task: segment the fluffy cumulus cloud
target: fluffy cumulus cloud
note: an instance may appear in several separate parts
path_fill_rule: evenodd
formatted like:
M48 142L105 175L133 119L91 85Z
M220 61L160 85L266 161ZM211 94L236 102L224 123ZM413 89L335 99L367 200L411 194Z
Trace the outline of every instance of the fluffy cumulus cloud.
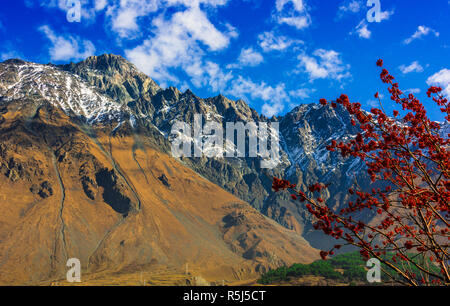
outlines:
M407 74L413 72L423 72L424 69L423 68L419 63L418 61L414 61L409 65L403 65L399 66L400 71L404 74Z
M134 63L144 72L161 81L177 81L170 72L170 69L179 68L186 72L193 80L194 84L204 84L203 78L207 76L204 68L206 63L203 59L207 51L217 51L226 48L234 34L220 31L211 23L206 14L198 4L188 6L185 10L177 12L167 19L163 13L152 20L152 36L146 39L139 45L132 49L126 50L126 57Z
M256 66L263 62L263 56L252 48L251 47L242 50L238 59L240 64L246 66Z
M231 85L227 91L228 94L246 99L260 99L266 102L262 105L262 113L270 117L283 111L285 103L291 100L286 90L285 85L281 83L275 86L268 85L264 82L257 83L247 78L240 76L232 80Z
M351 76L349 70L350 66L348 64L344 64L339 53L333 50L316 49L311 56L304 54L300 54L298 58L300 62L299 67L309 75L310 82L316 79L333 79L339 81L343 79Z
M108 18L111 25L111 29L118 34L120 38L125 39L134 38L142 34L139 25L139 20L148 15L157 12L161 9L165 9L173 7L198 8L202 5L213 7L220 6L226 4L228 0L148 0L144 1L140 0L96 0L96 9L97 11L105 9L107 18ZM192 23L192 27L195 27L194 20L188 20ZM204 29L196 27L199 32ZM200 19L197 23L203 22L205 20Z
M342 2L338 9L338 16L336 17L340 18L346 15L353 14L363 13L364 15L366 14L368 9L370 9L370 6L367 6L367 1L365 0L347 0L343 2ZM395 10L390 10L388 11L381 11L380 21L387 20L393 15L394 11Z
M419 88L408 88L410 89L406 89L404 92L408 94L410 93L413 94L417 94L421 92L421 89Z
M104 9L107 5L108 4L108 0L95 0L94 3L94 7L96 11L100 11Z
M147 15L155 12L159 9L160 3L158 0L141 1L139 0L123 0L119 2L111 1L108 5L103 2L97 8L97 10L101 10L106 9L106 15L111 26L111 30L118 34L120 38L133 38L141 34L138 23L138 19Z
M311 97L309 96L316 91L315 89L311 88L302 88L298 89L289 91L289 93L290 97L302 99L306 99Z
M371 36L371 32L368 28L368 24L365 19L358 24L355 30L355 32L360 38L369 39Z
M300 30L308 27L311 23L311 18L303 0L276 0L275 10L274 17L276 21L280 24L285 24L296 28Z
M445 68L429 77L426 82L430 86L440 86L443 90L444 95L449 98L450 98L450 69Z
M360 0L346 0L348 1L344 1L339 7L338 12L338 17L343 17L345 14L350 13L357 13L361 11L364 6L364 3Z
M228 86L229 82L233 77L232 73L228 71L228 72L223 71L218 64L210 61L206 61L206 62L202 68L202 73L197 77L192 79L192 81L196 87L206 86L210 87L212 91L216 92L220 91L224 91L227 86Z
M142 34L139 24L139 20L153 13L157 12L161 9L180 6L188 8L197 7L201 4L214 7L226 4L228 0L148 0L144 1L140 0L96 0L95 5L96 12L105 9L107 17L111 26L111 30L118 34L121 39L126 39L135 38Z
M371 99L367 101L366 100L366 105L371 108L379 108L380 106L380 102L376 100Z
M104 9L108 4L112 4L113 0L79 0L81 9L80 11L81 15L81 22L86 23L91 23L95 18L98 12ZM30 8L37 6L52 9L56 8L66 12L73 7L76 1L74 0L24 0L25 5Z
M363 18L357 25L350 33L352 35L356 35L362 39L367 39L371 38L372 32L369 28L369 24L366 17L367 11L370 8L366 6L366 1L358 0L347 0L342 2L338 9L337 18L339 20L345 16L352 15L356 15ZM381 11L380 16L380 22L387 20L394 14L394 9L391 10Z
M0 54L0 60L3 61L14 58L17 58L24 59L24 58L23 54L14 50L7 50L1 53Z
M0 53L0 59L3 61L8 60L6 59L19 58L14 51L8 51Z
M282 51L299 44L303 44L303 41L299 40L292 39L282 35L277 35L273 31L269 32L264 32L258 35L258 44L264 52L278 51Z
M380 22L385 20L389 20L392 15L394 14L394 10L389 10L391 11L382 11L380 15Z
M0 53L0 60L2 61L14 58L26 59L26 58L22 52L18 50L17 46L12 42L10 41L4 41L2 44L2 49Z
M94 54L95 50L95 46L88 40L83 40L77 37L69 35L59 35L54 32L49 26L45 25L38 28L47 38L51 43L49 50L49 54L52 61L61 61L78 60L83 59Z
M82 23L92 21L100 13L104 14L108 23L108 29L117 34L119 39L134 39L142 34L142 28L140 23L146 22L145 17L162 10L173 7L197 7L200 5L214 7L226 4L229 0L79 0L81 4L81 13ZM29 7L33 7L37 5L49 8L58 8L66 12L72 7L75 0L47 0L43 1L37 0L25 0L25 4Z
M404 41L405 44L409 44L413 41L417 39L419 39L430 34L432 34L436 37L439 37L440 33L431 28L421 25L422 26L418 26L417 30L415 31L413 35L406 39Z
M233 64L227 65L227 68L242 68L247 66L250 67L258 66L260 64L264 61L262 54L256 51L251 47L247 48L242 49L240 54L238 58L238 62Z
M363 39L368 39L370 38L372 33L369 28L369 23L368 23L366 18L365 18L360 21L360 23L356 26L354 31L350 32L350 34L355 34L359 37ZM394 14L394 10L390 10L392 11L382 11L380 15L380 22L387 20L389 20L392 15Z

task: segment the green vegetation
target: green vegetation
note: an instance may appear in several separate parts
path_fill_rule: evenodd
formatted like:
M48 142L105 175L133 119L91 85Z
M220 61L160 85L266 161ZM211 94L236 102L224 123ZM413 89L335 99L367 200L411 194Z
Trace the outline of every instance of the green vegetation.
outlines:
M366 277L366 270L364 269L365 263L359 253L355 253L341 254L327 260L319 260L309 264L294 264L289 267L284 266L274 270L271 270L264 274L258 281L258 283L265 284L269 284L275 282L288 280L289 277L299 277L309 275L322 276L328 279L339 280L349 279L352 280L364 280ZM345 270L343 274L336 269L340 269Z
M367 274L366 262L358 252L352 252L338 255L325 260L319 260L309 264L294 264L290 267L284 266L274 270L271 270L261 276L257 283L264 284L269 284L289 280L289 277L294 277L298 278L309 275L326 277L326 279L340 281L354 284L358 282L366 282L366 272ZM416 267L411 267L410 271L420 276L420 272ZM394 275L393 270L382 264L382 268L386 270L392 275ZM387 280L387 276L381 271L381 278ZM387 254L385 258L391 258L393 254ZM436 266L433 270L438 269Z

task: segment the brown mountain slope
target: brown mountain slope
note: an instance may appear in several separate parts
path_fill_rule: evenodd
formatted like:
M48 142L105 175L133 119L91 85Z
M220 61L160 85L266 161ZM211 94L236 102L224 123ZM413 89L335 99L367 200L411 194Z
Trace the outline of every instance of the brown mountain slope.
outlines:
M171 157L154 149L150 139L143 131L135 133L126 122L119 126L89 126L72 120L61 111L47 104L37 104L17 99L3 108L0 129L0 284L35 284L47 280L65 278L67 258L80 258L83 273L149 271L163 267L181 270L186 264L209 281L247 279L268 267L297 262L309 262L317 258L317 252L299 235L280 226L237 198L200 176Z

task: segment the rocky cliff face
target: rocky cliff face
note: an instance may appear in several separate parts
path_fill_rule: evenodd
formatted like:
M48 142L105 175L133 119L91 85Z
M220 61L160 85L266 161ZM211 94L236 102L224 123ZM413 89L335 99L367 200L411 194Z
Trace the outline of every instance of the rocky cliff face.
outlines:
M47 280L65 278L67 258L79 258L85 275L107 271L116 273L149 270L163 267L183 272L186 263L207 281L247 279L271 267L297 262L309 262L317 257L317 252L300 235L281 226L244 202L196 173L166 153L168 141L148 117L150 113L138 113L134 106L151 106L151 98L163 92L148 78L140 74L122 59L106 56L71 66L86 72L86 76L79 76L63 67L36 64L15 60L0 63L0 194L2 213L0 217L0 284L35 284ZM92 77L91 66L106 73L99 88L87 80ZM127 82L117 70L135 76L137 91L123 84Z
M140 98L148 98L162 89L149 77L137 70L135 66L128 62L123 58L119 56L106 54L102 56L92 56L77 64L73 63L61 66L60 68L75 74L79 76L101 92L106 94L122 105Z
M351 125L349 115L341 108L333 109L329 106L322 106L318 104L300 105L282 117L267 118L259 114L242 100L233 101L222 95L216 97L202 99L189 90L183 93L173 86L163 90L147 77L146 82L154 85L149 87L135 86L142 89L137 91L123 84L129 83L130 70L137 73L133 65L127 62L123 58L111 55L97 57L93 57L77 64L65 65L63 69L79 76L94 85L99 83L97 79L104 79L99 88L112 99L120 99L131 111L131 116L138 119L140 125L152 126L164 137L167 151L169 144L171 128L176 120L193 124L194 114L201 114L204 121L211 120L218 122L225 127L225 122L264 122L279 121L280 128L281 161L277 167L271 170L260 168L260 158L182 158L183 163L213 182L250 204L258 210L286 227L309 237L312 244L323 247L327 245L326 239L311 230L311 221L303 206L291 200L288 193L273 193L271 186L273 176L287 178L304 188L317 181L331 183L328 200L337 207L346 200L348 188L357 180L360 185L370 184L363 170L363 163L350 159L344 160L337 154L330 154L325 147L334 139L338 141L351 137L355 137L357 129ZM109 76L116 74L122 75L113 79ZM118 90L123 94L117 95ZM118 71L124 71L123 75Z

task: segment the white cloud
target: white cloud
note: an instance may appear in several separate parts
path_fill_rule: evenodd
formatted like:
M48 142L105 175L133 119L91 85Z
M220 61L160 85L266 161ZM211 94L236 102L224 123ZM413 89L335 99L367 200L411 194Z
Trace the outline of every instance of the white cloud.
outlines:
M257 99L264 101L262 108L262 114L263 114L269 117L276 115L282 112L286 105L294 107L295 106L291 102L292 99L305 99L309 98L311 94L317 90L310 88L300 88L295 90L287 91L285 83L279 83L275 86L272 86L263 82L256 83L250 79L239 76L231 81L229 87L227 88L226 93L232 96L242 98L246 100Z
M365 19L358 24L355 30L358 35L360 38L369 39L371 36L371 32L368 28L368 25Z
M392 11L382 11L380 15L380 22L385 20L389 20L392 15L394 14L394 10L390 10Z
M140 0L115 0L113 5L110 5L107 9L107 15L111 19L112 30L119 34L120 38L134 38L137 36L142 35L138 23L138 19L140 18L156 12L160 9L166 9L170 7L177 7L182 6L188 9L189 12L199 8L201 4L214 7L226 4L228 0L148 0L144 1ZM204 29L200 25L204 23L204 16L200 16L199 21L191 18L185 21L185 26L192 31L197 31L196 35L199 36Z
M366 105L372 108L379 108L380 106L380 102L375 100L368 100L367 102L366 100Z
M278 114L284 109L284 105L281 103L275 102L277 103L268 104L270 103L265 103L263 104L261 112L265 115L270 118L271 117Z
M0 58L3 62L4 61L8 59L17 58L23 58L23 56L15 51L9 50L11 51L7 51L0 54Z
M2 44L2 50L0 54L0 60L3 61L8 59L17 58L26 60L26 57L19 51L18 50L17 46L16 46L10 41L4 41Z
M227 84L232 78L232 74L230 72L226 73L224 73L216 63L211 62L207 62L206 65L205 70L207 74L207 78L208 84L212 89L214 91L221 91L225 89Z
M355 27L355 30L350 32L351 35L356 34L361 38L365 39L369 39L370 38L372 33L370 29L369 30L369 25L365 16L364 15L364 19L361 20L359 24ZM361 4L361 2L359 1L353 1L346 5L348 6L341 6L340 9L341 15L343 11L344 12L348 12L357 13L360 11L361 7L357 5ZM382 11L380 15L380 22L386 20L387 20L394 14L394 10L390 10L392 11Z
M413 40L421 38L430 34L434 34L437 37L439 37L439 32L435 31L435 30L425 26L418 26L418 27L415 33L410 37L404 40L405 45L406 44L410 44Z
M350 66L343 63L338 52L331 50L317 49L313 54L314 57L303 54L299 55L298 58L300 60L299 67L309 74L310 81L317 79L323 79L327 78L334 79L339 81L343 79L351 76L349 70Z
M290 3L292 4L294 9L299 12L304 10L305 8L302 0L276 0L276 7L277 11L280 11L284 9L285 5L289 4Z
M45 34L52 44L49 50L51 60L58 61L78 60L83 59L94 54L95 48L91 41L87 40L82 40L76 37L68 35L69 36L57 35L49 26L45 25L39 28L39 32L40 31Z
M287 37L282 35L278 36L273 32L264 32L258 35L258 43L264 52L277 51L282 51L290 47L295 44L302 44L303 42L304 41L291 39Z
M97 11L102 10L109 2L110 4L114 1L110 0L80 0L81 8L81 22L85 23L85 22L89 23L95 20ZM36 0L25 0L25 5L30 8L34 7L35 1L39 6L54 9L52 8L57 8L65 12L67 12L71 7L67 5L69 0L48 0L44 1Z
M399 66L400 71L404 74L407 74L413 72L423 72L424 69L423 68L418 62L419 61L413 61L410 65L407 66L403 65Z
M363 5L362 1L354 0L350 0L352 1L346 1L340 5L338 11L338 15L341 16L345 14L343 13L348 13L348 12L352 13L356 13L360 12L363 6Z
M280 24L286 24L294 27L300 30L308 27L311 23L311 18L308 12L303 0L276 0L276 11L274 15L275 20Z
M256 83L249 79L240 76L231 82L231 86L227 89L227 93L236 97L240 97L249 100L249 98L258 99L265 101L262 107L262 113L265 115L270 117L279 113L284 109L284 104L289 101L289 96L286 91L285 85L281 83L274 87L269 85L264 82Z
M133 38L141 34L139 27L137 22L139 18L155 12L158 10L160 3L158 0L141 1L142 0L123 0L119 2L115 2L107 7L106 12L106 16L108 17L111 24L111 30L118 34L120 38ZM98 9L105 8L104 2L99 4Z
M237 28L228 23L226 23L225 26L227 28L226 35L230 38L237 38L239 36L239 32Z
M262 55L261 54L250 47L251 48L243 49L240 54L239 58L239 62L243 65L252 66L260 65L259 64L264 60Z
M95 0L94 3L95 1L94 7L96 11L99 11L104 10L108 3L108 0Z
M308 18L304 16L296 17L293 16L289 17L281 17L278 19L279 23L283 23L294 27L300 30L301 29L308 27L310 23L309 18Z
M305 99L309 98L311 94L312 93L316 91L315 89L305 88L300 88L302 89L298 89L289 91L289 95L292 97L296 98Z
M152 32L153 36L143 41L141 45L125 51L126 57L144 72L157 80L161 82L169 81L174 82L179 82L169 70L176 68L182 68L192 80L194 84L205 84L203 78L209 74L205 70L206 64L203 59L206 52L205 48L211 51L216 51L224 49L229 45L230 39L236 33L221 32L214 26L197 4L197 6L188 6L184 11L177 12L168 19L162 14L154 18L152 22L153 29ZM229 31L231 27L227 27Z
M362 13L366 14L368 8L365 3L368 1L356 0L347 0L342 3L339 7L338 12L338 19L343 17L344 15L349 14L357 14ZM380 21L387 20L394 14L394 10L389 10L391 11L382 11L380 15Z
M417 88L409 88L411 89L406 89L404 92L408 94L410 93L413 94L417 94L421 92L421 89Z
M450 98L450 69L445 68L429 77L426 82L430 86L434 85L435 86L439 86L443 89L443 93L446 97Z
M199 67L200 69L200 73L195 75L191 80L195 86L199 87L204 86L209 86L212 91L216 92L225 90L229 82L233 77L232 72L224 72L217 63L212 62L207 60L203 67Z
M264 59L262 55L251 47L247 48L242 49L238 59L238 63L227 65L227 68L240 68L248 66L252 67L257 66L261 63L262 63Z
M226 4L229 0L80 0L81 6L82 22L87 21L93 21L99 12L104 12L108 23L108 30L113 31L119 39L135 39L143 34L141 22L145 20L144 18L161 10L166 10L171 7L179 8L183 7L187 8L200 6L200 4L210 7L215 7ZM33 7L36 1L41 7L54 8L58 8L64 12L68 12L67 0L48 0L44 1L30 0L25 0L25 4L29 7Z

